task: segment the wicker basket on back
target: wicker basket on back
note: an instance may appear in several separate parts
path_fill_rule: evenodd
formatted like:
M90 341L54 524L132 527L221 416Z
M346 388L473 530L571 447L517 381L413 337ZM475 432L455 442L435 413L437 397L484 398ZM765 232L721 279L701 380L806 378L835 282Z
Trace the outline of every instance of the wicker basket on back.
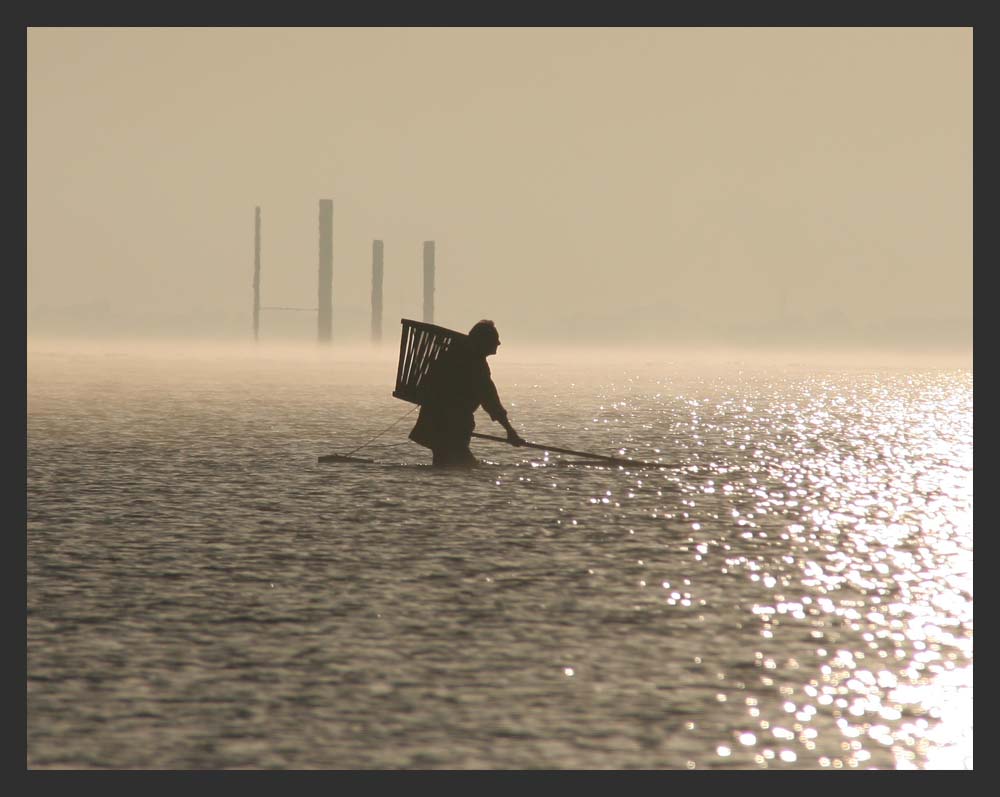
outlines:
M465 334L424 322L419 322L404 318L400 320L402 326L399 358L397 368L396 386L392 396L418 405L423 403L423 389L427 383L427 378L434 363L457 342L467 338Z

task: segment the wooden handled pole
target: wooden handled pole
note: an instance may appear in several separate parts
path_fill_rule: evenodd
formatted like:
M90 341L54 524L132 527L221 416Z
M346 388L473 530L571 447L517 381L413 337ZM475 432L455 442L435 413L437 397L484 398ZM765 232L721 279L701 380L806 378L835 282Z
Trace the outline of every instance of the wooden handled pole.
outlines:
M660 463L648 462L609 456L533 443L524 442L523 447L601 460L614 464L657 468L672 467L684 467L677 465L665 465ZM508 438L473 432L472 437L498 442L509 443Z

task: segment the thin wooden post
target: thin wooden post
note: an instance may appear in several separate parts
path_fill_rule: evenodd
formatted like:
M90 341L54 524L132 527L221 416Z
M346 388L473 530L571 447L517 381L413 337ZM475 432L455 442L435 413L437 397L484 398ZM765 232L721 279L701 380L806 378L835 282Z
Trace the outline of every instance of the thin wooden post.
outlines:
M423 246L423 287L424 291L423 306L423 321L427 323L434 323L435 262L435 241L424 241Z
M318 312L318 342L322 344L329 343L332 339L332 258L333 201L329 199L320 199L319 204L319 245Z
M371 327L371 338L374 343L380 343L382 338L383 273L383 240L373 240L372 284L371 301L372 308Z
M261 210L260 206L255 206L254 263L253 290L253 330L255 342L259 340L260 320L260 282L261 260Z

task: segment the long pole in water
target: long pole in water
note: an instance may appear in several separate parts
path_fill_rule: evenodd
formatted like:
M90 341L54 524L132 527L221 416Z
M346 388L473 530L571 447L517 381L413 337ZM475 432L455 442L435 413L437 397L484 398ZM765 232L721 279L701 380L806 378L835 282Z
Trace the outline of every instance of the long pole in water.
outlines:
M522 447L578 456L606 461L614 464L638 466L657 468L672 467L684 467L677 465L667 465L659 463L634 460L591 453L533 443L525 442ZM508 438L473 432L472 437L498 442L509 443Z
M333 257L332 243L333 227L333 199L319 199L319 247L317 336L319 344L329 344L332 339L332 291Z
M371 303L372 307L371 318L371 336L372 342L377 343L381 342L382 336L383 282L383 241L376 239L373 243L372 284Z
M423 287L424 291L423 304L423 321L427 323L434 323L435 264L435 241L424 241L423 246Z
M255 206L254 261L253 290L253 326L254 340L259 341L260 321L260 283L261 261L261 210L260 206Z

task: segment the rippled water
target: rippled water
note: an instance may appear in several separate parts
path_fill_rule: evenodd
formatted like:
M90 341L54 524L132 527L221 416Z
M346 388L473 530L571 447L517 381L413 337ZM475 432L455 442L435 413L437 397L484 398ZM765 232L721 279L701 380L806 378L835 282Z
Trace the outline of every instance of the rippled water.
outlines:
M317 464L317 455L349 451L399 419L409 407L392 398L393 352L369 360L243 352L43 347L28 351L28 765L35 768L923 768L972 766L972 377L971 368L679 360L668 357L519 360L504 348L491 362L502 397L524 437L554 445L659 460L674 467L657 472L571 466L537 452L478 441L473 449L490 463L466 473L430 470L425 451L406 441L411 414L360 453L388 460L388 465ZM479 430L500 432L482 415Z

